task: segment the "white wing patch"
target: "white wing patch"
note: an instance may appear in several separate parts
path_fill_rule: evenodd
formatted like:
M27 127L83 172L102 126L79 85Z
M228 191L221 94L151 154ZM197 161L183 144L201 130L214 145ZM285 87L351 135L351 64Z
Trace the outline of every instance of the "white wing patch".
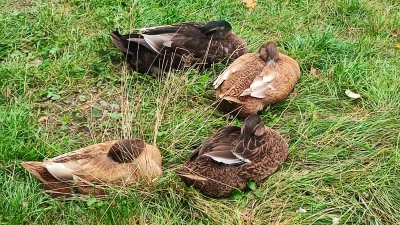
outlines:
M213 85L215 89L219 87L227 78L228 80L229 75L240 70L243 66L242 64L238 64L236 65L232 64L231 66L226 69L223 73L219 75L217 79L214 81Z
M172 41L167 41L162 44L167 47L171 47L172 43Z
M73 173L72 175L73 170L66 167L65 166L63 163L59 163L48 162L44 163L43 164L51 175L55 177L57 179L61 181L72 181L73 179Z
M249 88L248 88L242 92L240 96L246 96L250 95L251 97L260 98L265 98L266 96L266 92L269 91L276 90L276 89L273 84L273 82L277 76L279 74L278 73L275 62L268 62L261 73L260 76L256 76Z
M162 28L173 27L170 25L164 25L162 26L149 27L143 28L134 29L134 30L138 30L143 32L156 29Z
M215 156L211 154L210 153L212 152L208 153L204 154L204 155L209 157L213 159L214 161L219 162L226 164L236 164L243 163L243 161L241 159L237 158L234 159L221 157L219 156Z
M232 151L233 155L234 155L239 159L245 162L252 162L250 160L243 157L239 155Z
M278 71L272 71L268 74L264 74L264 72L263 72L259 75L263 77L263 80L261 80L265 83L267 83L273 81L276 77L278 73L276 72Z
M153 35L141 34L146 42L155 52L159 53L163 47L163 46L170 47L172 43L171 41L172 35L168 34ZM138 39L136 38L130 38L129 41L133 41L137 42Z

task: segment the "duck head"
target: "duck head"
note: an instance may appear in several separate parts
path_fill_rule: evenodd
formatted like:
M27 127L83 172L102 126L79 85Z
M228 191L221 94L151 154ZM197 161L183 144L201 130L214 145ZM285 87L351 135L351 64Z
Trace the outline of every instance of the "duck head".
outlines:
M145 149L146 145L144 141L139 139L123 139L112 145L107 155L109 157L114 161L118 163L128 163L133 161L139 156L141 152Z
M274 42L268 42L261 46L258 52L259 53L261 58L266 62L275 61L279 58L279 53L277 48Z
M232 27L227 21L223 20L220 20L216 21L212 21L205 24L202 28L202 32L206 34L207 35L215 35L220 37L223 38L227 37L231 32L232 31Z
M243 135L261 136L264 135L265 131L265 127L263 122L259 116L257 115L249 115L245 120L243 126L242 124L241 133Z

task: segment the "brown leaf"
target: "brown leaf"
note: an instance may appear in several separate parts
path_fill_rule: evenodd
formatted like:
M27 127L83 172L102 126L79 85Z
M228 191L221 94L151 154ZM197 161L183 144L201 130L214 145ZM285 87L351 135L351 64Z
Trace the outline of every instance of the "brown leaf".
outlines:
M311 75L313 75L315 77L319 77L320 72L315 68L313 67L312 66L310 71Z
M6 90L6 97L10 97L12 92L11 88L9 87L7 87Z
M397 38L398 36L398 30L397 29L393 29L391 33L391 35L393 38Z
M257 4L256 4L255 0L242 0L242 2L246 3L246 7L248 8L252 8L252 9L256 8Z
M41 116L38 120L38 122L44 122L48 120L49 119L48 116Z
M38 59L28 62L28 64L35 67L39 67L42 63L42 61Z
M82 103L82 107L83 109L87 109L91 107L92 106L88 103L84 103L83 105Z

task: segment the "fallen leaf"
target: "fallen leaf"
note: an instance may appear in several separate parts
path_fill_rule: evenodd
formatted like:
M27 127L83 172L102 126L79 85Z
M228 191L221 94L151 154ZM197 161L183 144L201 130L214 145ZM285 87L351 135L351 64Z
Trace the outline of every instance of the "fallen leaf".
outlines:
M83 109L87 109L91 107L92 106L88 103L84 103L82 106Z
M397 38L398 36L398 30L397 29L393 29L391 33L391 35L393 38Z
M398 44L397 43L396 48L400 49L400 44Z
M348 88L345 92L346 95L351 98L356 99L361 98L361 95L357 93L355 93L351 91L350 91Z
M311 67L311 72L310 70L311 75L316 76L318 76L320 72L316 69L313 67Z
M42 61L38 59L28 62L28 64L34 67L39 67L42 63Z
M12 92L11 88L7 87L6 90L6 97L10 97Z
M42 116L38 119L38 123L39 122L47 121L48 120L48 116Z
M246 7L248 8L252 8L252 9L256 8L257 4L256 4L255 0L242 0L242 2L246 3Z
M307 210L300 207L297 211L297 212L302 213L306 213L307 211Z
M338 225L340 222L340 218L336 217L333 217L332 220L332 225Z

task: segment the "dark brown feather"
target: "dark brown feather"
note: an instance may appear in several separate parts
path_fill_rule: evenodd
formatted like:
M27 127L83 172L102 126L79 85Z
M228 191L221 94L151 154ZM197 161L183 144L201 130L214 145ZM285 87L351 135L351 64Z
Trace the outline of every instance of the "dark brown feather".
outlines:
M41 181L43 182L44 188L50 194L55 197L69 197L73 196L71 194L74 190L70 183L62 182L53 177L47 170L44 166L42 162L24 162L23 161L22 166L28 171Z
M107 156L111 158L114 161L120 163L127 163L131 162L137 158L145 149L146 145L144 141L140 139L124 139L120 141L111 146Z
M242 128L233 126L225 127L220 129L209 139L192 153L188 161L186 161L183 168L177 172L187 185L192 185L202 193L211 197L223 197L229 195L235 188L242 189L245 187L248 180L253 180L259 183L278 168L278 167L286 158L288 151L288 146L285 140L275 131L269 128L265 128L265 132L260 137L253 134L259 130L261 121L256 118L246 120ZM216 162L211 158L204 154L211 152L213 156L221 157L228 155L222 152L228 151L251 161L243 164L227 164ZM232 155L228 154L229 160ZM220 152L215 153L216 149ZM196 177L203 179L195 179Z
M115 44L127 57L129 63L134 70L143 73L151 72L157 74L164 72L168 72L169 69L181 69L185 67L190 67L195 66L199 68L206 68L210 67L212 63L216 63L228 58L236 59L247 52L247 45L245 41L233 33L229 30L216 32L205 32L204 23L194 22L185 22L177 24L146 29L140 34L134 34L120 35L118 31L115 31L110 34L112 39ZM150 37L157 35L167 35L171 37L170 42L170 46L164 45L158 45L160 51L156 51L145 42L143 35Z

